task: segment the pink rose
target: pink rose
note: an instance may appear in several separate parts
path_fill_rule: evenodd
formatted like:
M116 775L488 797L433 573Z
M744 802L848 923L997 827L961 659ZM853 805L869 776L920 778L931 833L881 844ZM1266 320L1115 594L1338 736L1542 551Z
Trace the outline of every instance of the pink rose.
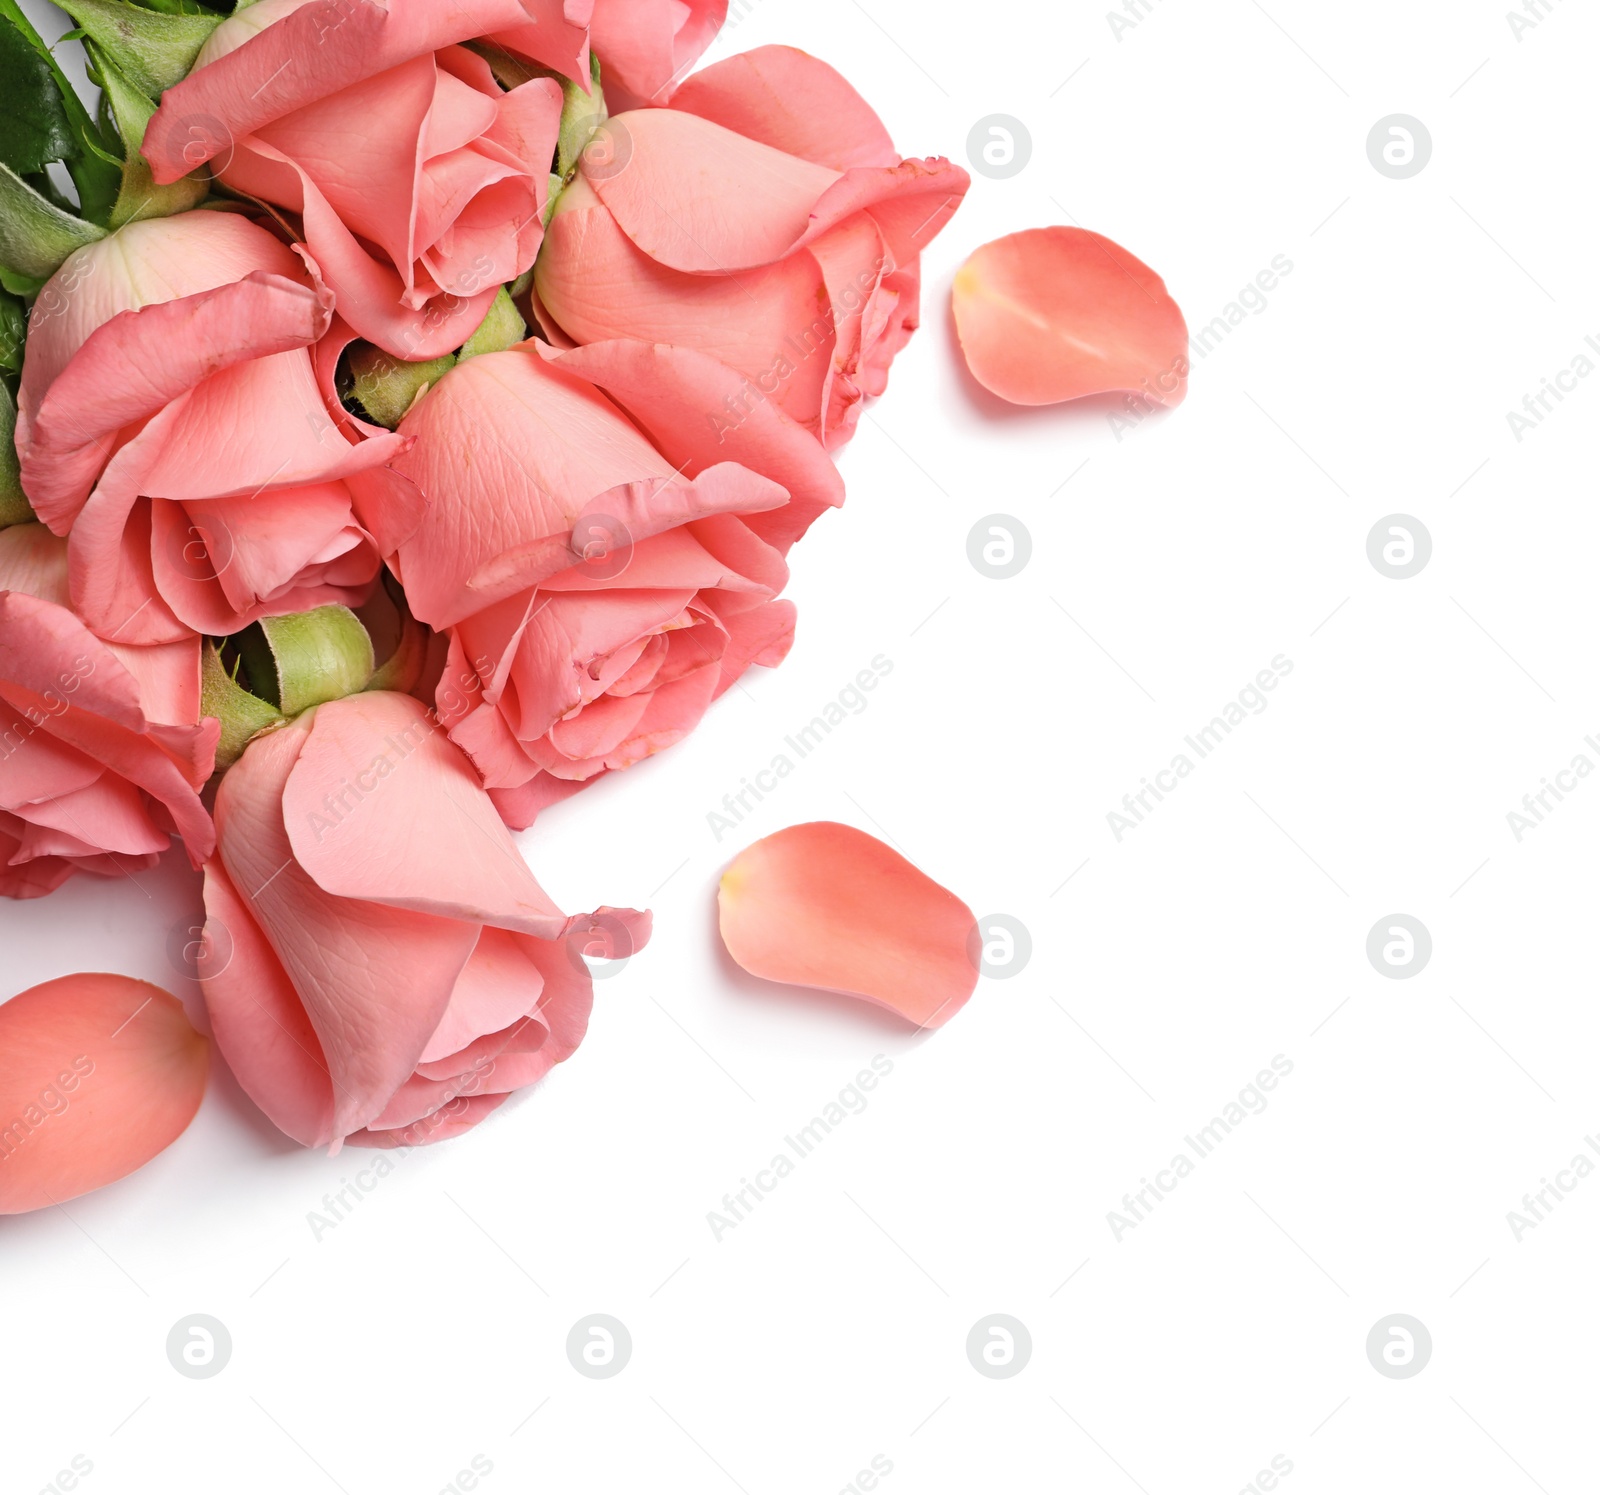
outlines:
M484 317L498 287L528 269L538 249L562 106L562 87L550 77L502 90L485 59L456 44L508 28L564 27L561 7L541 0L410 0L260 0L215 28L189 77L165 94L143 142L157 182L171 182L207 160L227 186L301 216L306 245L334 294L341 315L358 334L404 360L425 360L462 345Z
M310 266L271 234L237 214L208 210L134 223L72 254L41 292L33 310L18 403L17 442L23 486L41 520L69 540L72 605L93 631L119 642L149 644L237 632L257 619L333 602L356 605L366 597L405 517L392 480L373 471L406 447L405 439L385 432L363 442L347 439L329 413L310 350L330 325L329 299Z
M622 768L679 740L751 663L776 664L788 649L794 621L793 605L775 599L787 580L786 550L812 519L842 497L837 474L816 441L779 411L766 407L722 441L710 416L739 391L738 374L700 353L631 343L601 344L564 354L530 342L458 364L408 415L400 430L416 444L396 465L428 499L425 520L392 559L416 616L451 635L451 651L436 699L453 740L468 752L511 825L526 826L541 807L608 769Z
M670 107L629 112L609 121L584 153L581 173L560 195L534 277L549 331L583 344L620 337L673 343L707 352L742 373L746 386L725 423L738 423L755 404L773 402L834 449L850 437L865 397L883 392L892 360L919 323L920 253L960 204L970 178L944 159L902 160L870 106L829 66L791 48L767 47L719 63L692 77L671 96Z
M572 1053L585 1033L593 986L582 953L626 956L648 938L649 916L622 909L568 920L538 886L465 758L419 701L398 693L372 692L328 703L255 740L222 781L217 798L218 853L206 866L207 918L198 969L215 1039L244 1089L281 1129L304 1144L415 1145L457 1135Z
M66 546L39 525L23 524L0 531L0 894L19 899L50 893L78 870L112 878L152 867L174 833L182 834L196 867L213 851L214 829L198 795L211 773L219 724L201 720L199 639L145 648L105 644L66 608Z

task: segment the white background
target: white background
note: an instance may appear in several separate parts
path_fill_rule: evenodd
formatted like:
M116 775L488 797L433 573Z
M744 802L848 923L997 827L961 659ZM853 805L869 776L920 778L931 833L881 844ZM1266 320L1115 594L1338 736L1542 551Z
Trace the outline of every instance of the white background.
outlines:
M443 1493L476 1455L494 1464L480 1490L835 1492L882 1455L885 1491L1241 1492L1280 1455L1290 1492L1591 1490L1598 1180L1517 1241L1506 1218L1599 1128L1594 778L1517 843L1505 817L1598 734L1592 378L1519 443L1505 416L1596 334L1592 10L1566 0L1517 41L1501 4L1162 0L1118 41L1097 5L759 0L711 55L787 41L834 61L880 108L902 151L963 159L972 123L1005 112L1032 132L1028 169L975 189L926 259L925 323L844 461L851 497L795 553L801 632L789 663L728 696L689 743L554 810L522 844L559 902L652 905L656 940L600 992L592 1032L576 1058L469 1137L411 1155L320 1241L307 1219L370 1155L308 1155L274 1134L220 1071L190 1132L139 1175L62 1209L1 1221L0 1489L41 1491L76 1454L94 1462L85 1491ZM718 949L713 894L726 860L760 834L823 817L885 835L976 908L1021 919L1034 953L1013 980L987 980L947 1029L920 1037L865 1005L744 979ZM1199 327L1281 253L1294 270L1194 373L1186 405L1115 439L1106 407L1003 411L964 380L947 320L953 271L984 240L1071 217L1146 259ZM135 885L77 880L48 901L0 908L7 993L78 968L108 968L168 984L201 1019L197 990L167 962L167 933L197 906L197 882L176 859ZM895 666L869 703L720 843L706 816L880 652ZM1295 664L1269 702L1120 843L1106 816L1280 653ZM879 1053L894 1070L850 1119L719 1243L705 1217ZM1144 1222L1116 1239L1106 1216L1279 1053L1294 1071ZM564 1356L570 1326L597 1311L629 1326L634 1358L613 1380L582 1379ZM168 1329L195 1312L229 1326L233 1359L214 1380L182 1379L164 1356ZM1365 957L1368 929L1398 911L1432 931L1433 959L1413 980L1385 980ZM1029 1326L1033 1358L1013 1379L984 1379L965 1358L968 1329L998 1311ZM1016 579L989 581L967 562L968 530L996 511L1024 522L1034 555ZM1432 563L1411 581L1380 576L1365 555L1368 530L1400 511L1432 532ZM1397 1312L1428 1325L1433 1358L1414 1379L1385 1379L1366 1360L1368 1329ZM1422 174L1396 182L1368 163L1368 130L1397 111L1427 124L1434 154Z

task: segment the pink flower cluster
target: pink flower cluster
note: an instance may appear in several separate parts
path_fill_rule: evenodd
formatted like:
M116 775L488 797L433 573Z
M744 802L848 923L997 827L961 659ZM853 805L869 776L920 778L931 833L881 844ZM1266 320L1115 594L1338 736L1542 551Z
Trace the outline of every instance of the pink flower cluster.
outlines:
M35 522L0 530L0 894L37 897L78 871L113 876L150 864L176 834L205 876L207 936L198 969L216 1041L245 1088L281 1129L307 1145L408 1145L457 1134L574 1051L593 996L584 955L626 955L648 936L648 915L608 908L569 918L538 887L510 833L583 786L678 742L750 666L780 663L795 633L786 554L844 491L833 459L919 322L919 254L960 205L967 175L944 159L901 158L871 107L827 64L783 46L737 55L684 78L721 23L726 0L261 0L215 26L187 77L164 91L143 141L156 186L200 173L212 193L197 209L128 222L74 252L34 300L16 403L15 452ZM287 687L241 727L226 703L258 674L235 667L275 621L336 607L367 621L376 650L362 683L292 710Z

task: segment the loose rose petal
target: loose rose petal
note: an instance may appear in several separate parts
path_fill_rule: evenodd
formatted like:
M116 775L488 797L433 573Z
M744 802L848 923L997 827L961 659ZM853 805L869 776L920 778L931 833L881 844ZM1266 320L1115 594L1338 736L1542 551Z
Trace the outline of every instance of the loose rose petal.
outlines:
M969 998L979 975L969 944L976 922L968 906L889 847L858 829L837 823L818 822L789 827L749 846L724 873L718 896L720 931L731 956L749 973L765 979L857 995L897 1011L921 1027L942 1027Z
M75 974L33 987L0 1006L0 1214L19 1213L70 1200L121 1178L148 1162L184 1132L200 1105L207 1079L209 1043L191 1027L180 1004L166 992L147 983L113 974Z
M1157 274L1113 241L1078 227L1051 227L1013 234L979 248L955 276L953 303L958 335L970 371L988 390L1017 405L1043 405L1111 391L1131 390L1163 405L1176 406L1186 395L1188 333L1183 315Z

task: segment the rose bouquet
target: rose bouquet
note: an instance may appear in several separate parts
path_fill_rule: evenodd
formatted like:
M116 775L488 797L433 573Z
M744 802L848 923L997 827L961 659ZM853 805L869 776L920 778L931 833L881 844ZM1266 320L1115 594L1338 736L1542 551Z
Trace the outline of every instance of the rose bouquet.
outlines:
M0 71L13 94L0 145L0 895L41 897L77 873L112 877L151 864L175 837L203 876L204 929L196 966L214 1039L245 1090L284 1132L308 1146L411 1145L456 1135L576 1050L591 1010L590 957L627 955L649 936L649 915L603 906L569 917L538 886L510 832L586 785L679 742L748 668L780 664L796 630L786 554L845 495L833 459L919 322L919 256L962 201L967 175L944 159L902 159L870 106L827 63L771 46L689 72L723 20L725 0L245 0L237 5L65 0L100 98L80 101L16 0L0 0ZM171 1139L175 1108L128 1105L117 1151L65 1171L100 1183L142 1160L127 1131L148 1113L152 1150ZM959 967L970 913L924 879L913 890L918 920L952 919L941 972ZM125 1009L130 994L102 983L54 1000L74 1022ZM168 1031L183 1018L161 1006L149 1041L192 1076L195 1050ZM0 1193L0 1210L38 1201L38 1180Z

